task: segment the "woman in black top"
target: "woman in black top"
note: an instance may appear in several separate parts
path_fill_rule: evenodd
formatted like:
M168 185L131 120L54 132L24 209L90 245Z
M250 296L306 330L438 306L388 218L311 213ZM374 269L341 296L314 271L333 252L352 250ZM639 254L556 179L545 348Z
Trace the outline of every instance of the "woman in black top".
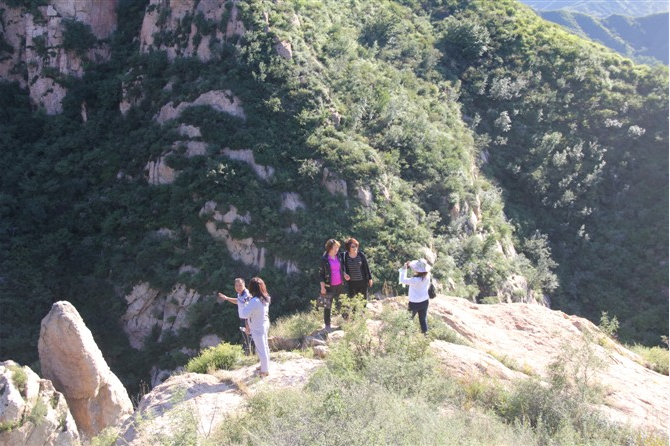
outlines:
M352 297L358 294L362 294L366 301L369 301L369 289L373 283L371 272L365 255L359 251L359 242L353 238L348 238L345 242L344 246L346 251L342 255L342 261L345 273L344 277L348 285L348 296Z

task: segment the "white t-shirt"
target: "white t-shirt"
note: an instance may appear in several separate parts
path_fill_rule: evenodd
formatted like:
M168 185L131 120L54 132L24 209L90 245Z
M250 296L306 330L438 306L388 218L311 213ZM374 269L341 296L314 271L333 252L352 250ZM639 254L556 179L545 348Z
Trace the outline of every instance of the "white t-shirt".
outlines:
M251 298L251 296L246 288L245 288L241 294L237 292L237 298L238 314L240 313L241 309L243 309L246 304ZM245 318L240 318L243 319L247 319Z
M425 301L429 299L428 290L431 280L430 272L424 278L418 277L407 277L408 270L403 266L399 271L399 280L401 284L409 285L408 295L409 297L409 302L417 303Z

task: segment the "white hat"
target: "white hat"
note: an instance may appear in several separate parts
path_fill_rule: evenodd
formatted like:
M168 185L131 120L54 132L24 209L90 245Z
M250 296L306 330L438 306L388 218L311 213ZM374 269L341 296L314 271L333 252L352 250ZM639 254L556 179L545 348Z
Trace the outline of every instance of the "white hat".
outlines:
M409 263L410 268L417 272L421 273L428 272L430 271L431 267L425 259L417 259L419 260L414 260Z

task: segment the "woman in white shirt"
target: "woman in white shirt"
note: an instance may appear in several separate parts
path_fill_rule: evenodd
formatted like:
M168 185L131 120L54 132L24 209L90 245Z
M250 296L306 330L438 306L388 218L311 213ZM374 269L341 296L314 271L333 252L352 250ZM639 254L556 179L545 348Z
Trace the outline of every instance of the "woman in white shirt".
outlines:
M410 262L406 262L399 271L399 280L401 284L409 285L409 289L408 293L409 299L408 309L411 313L412 319L418 312L421 331L425 335L428 331L427 320L427 314L429 302L428 290L431 282L430 271L431 268L425 259L418 259ZM407 277L408 267L415 271L413 277Z
M270 354L268 342L268 331L270 326L269 315L269 307L271 298L262 279L258 277L255 277L250 280L248 289L251 297L243 306L238 306L238 311L239 317L248 320L251 333L260 361L259 376L263 377L269 375L269 366Z

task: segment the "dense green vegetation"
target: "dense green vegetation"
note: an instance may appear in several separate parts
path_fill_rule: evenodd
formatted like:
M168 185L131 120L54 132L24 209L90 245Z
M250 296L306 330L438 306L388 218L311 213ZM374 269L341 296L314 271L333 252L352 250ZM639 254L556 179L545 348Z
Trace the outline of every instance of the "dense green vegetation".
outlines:
M467 112L475 117L475 131L486 140L490 163L485 168L499 180L505 192L506 213L525 231L540 230L548 234L561 285L553 295L553 306L597 320L598 307L617 316L621 324L620 333L623 338L637 337L648 343L660 342L660 337L667 329L667 299L664 294L667 280L668 171L667 68L635 66L631 62L594 45L572 38L556 27L536 20L528 10L497 1L495 7L475 2L467 10L456 13L452 20L469 20L473 15L489 35L487 49L480 57L463 57L449 62L463 80L462 99Z
M31 109L27 93L14 84L0 84L0 307L0 357L35 366L40 322L56 300L69 299L81 313L113 369L132 390L154 365L166 369L187 363L181 347L197 348L201 335L213 332L234 342L237 333L235 308L215 304L215 290L232 290L232 278L261 274L273 295L272 318L305 308L314 296L318 258L326 238L355 235L372 264L376 291L397 292L396 268L428 246L438 253L435 274L439 280L452 279L451 294L487 302L513 273L527 277L533 296L549 296L553 307L597 319L603 310L619 318L622 338L655 345L667 331L668 123L667 68L640 66L547 24L514 1L285 1L254 0L238 4L247 31L244 36L211 43L216 56L210 63L184 57L169 62L165 52L139 53L137 38L147 2L121 0L111 62L89 67L84 79L62 79L68 88L63 114L52 117ZM141 280L166 293L181 282L205 296L190 311L192 329L159 339L157 332L142 354L131 349L117 322L127 307L123 297ZM251 237L273 257L295 262L300 272L290 275L269 261L261 272L229 257L225 244L212 238L199 211L212 199L224 214L231 204L252 221L230 227L234 238ZM244 103L245 121L206 107L190 107L176 120L160 125L153 118L164 104L191 101L209 90L230 90ZM156 41L180 46L194 22L200 39L225 29L226 21L194 16L177 29L158 33ZM166 162L180 173L171 185L148 185L145 164L171 151ZM256 162L277 169L271 181L261 180L249 165L223 156L223 149L252 149ZM207 155L187 157L177 129L182 123L200 128ZM321 184L324 167L347 182L348 197L329 193ZM279 210L283 193L298 191L307 208L292 212ZM292 42L293 59L279 58L274 47L280 39ZM137 103L125 116L118 111L124 88ZM374 198L369 207L356 198L357 188L367 188ZM478 210L482 218L474 225L465 209ZM70 27L72 35L88 35L87 28ZM183 264L197 268L195 273L179 273ZM82 123L81 104L86 103L87 121ZM294 223L299 232L285 231Z

